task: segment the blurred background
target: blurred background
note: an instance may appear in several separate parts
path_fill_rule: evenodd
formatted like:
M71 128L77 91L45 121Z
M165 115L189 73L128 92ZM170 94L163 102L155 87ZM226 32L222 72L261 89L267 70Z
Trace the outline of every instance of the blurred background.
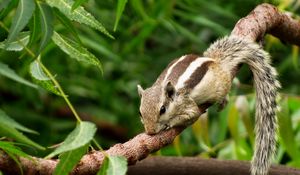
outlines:
M81 41L103 64L104 75L95 67L77 62L72 59L52 43L47 46L42 53L42 60L44 64L53 74L67 94L70 100L83 119L94 122L99 129L96 138L105 149L119 142L123 142L144 131L138 114L139 100L136 85L140 84L144 87L149 87L171 60L189 53L202 54L212 42L221 37L229 34L238 20L246 15L260 3L267 2L277 6L280 10L287 11L296 19L300 11L300 0L276 0L270 1L236 0L226 1L212 0L208 1L202 0L129 0L121 17L117 30L113 31L116 15L117 1L113 0L100 1L90 0L84 4L85 9L95 16L116 39L111 39L97 31L77 23L73 23ZM252 84L252 76L247 66L243 66L234 82L227 107L219 113L215 105L191 127L185 130L172 144L153 154L160 155L213 157L223 159L251 160L254 142L254 132L255 94ZM71 112L63 99L42 89L34 89L15 82L0 75L0 108L17 121L30 128L38 131L41 135L27 135L34 140L44 146L49 146L59 143L74 129L76 122ZM300 168L300 75L299 50L297 46L288 45L273 37L267 36L264 41L265 48L272 56L273 64L279 73L279 79L282 85L278 102L281 106L278 115L280 128L278 150L274 162ZM32 81L28 72L29 62L23 52L9 52L0 50L0 61L6 63L20 75L28 80ZM61 25L56 17L53 22L55 30L73 39L72 32ZM0 19L9 27L13 13ZM7 31L0 27L0 40L3 41L7 36ZM47 153L28 149L35 155L42 156Z

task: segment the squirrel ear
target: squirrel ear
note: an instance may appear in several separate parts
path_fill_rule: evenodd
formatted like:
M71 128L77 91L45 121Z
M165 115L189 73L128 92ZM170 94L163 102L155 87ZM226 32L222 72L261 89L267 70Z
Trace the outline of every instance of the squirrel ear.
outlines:
M170 81L166 84L166 85L164 89L165 89L165 93L167 97L172 98L173 98L173 97L175 93L175 88Z
M137 85L138 93L141 98L143 93L144 91L144 89L139 85Z

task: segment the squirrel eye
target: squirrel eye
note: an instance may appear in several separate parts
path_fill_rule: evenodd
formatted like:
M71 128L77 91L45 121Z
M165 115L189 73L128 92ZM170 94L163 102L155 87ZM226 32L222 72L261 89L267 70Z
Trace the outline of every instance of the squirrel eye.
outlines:
M160 115L164 114L166 111L166 109L164 105L160 108Z

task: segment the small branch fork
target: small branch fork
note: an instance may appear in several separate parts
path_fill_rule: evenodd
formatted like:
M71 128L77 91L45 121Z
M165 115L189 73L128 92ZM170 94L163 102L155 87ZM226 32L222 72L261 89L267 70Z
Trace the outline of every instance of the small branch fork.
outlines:
M277 37L283 41L300 46L300 23L284 13L279 12L277 8L269 4L261 4L254 9L249 15L239 20L231 34L232 35L244 38L251 41L259 41L268 33ZM172 143L175 137L181 133L186 128L175 128L150 136L144 133L139 134L130 140L122 144L117 144L105 151L109 155L121 155L126 157L130 165L134 164L139 160L146 158L150 153L158 150L167 145ZM59 160L52 160L32 157L32 160L20 157L19 158L25 174L32 175L30 174L48 175L52 174ZM96 174L103 161L104 157L103 153L100 151L92 151L84 156L71 174L81 175ZM245 168L245 162L241 164L241 161L224 161L224 162L212 159L204 160L197 157L195 161L189 165L195 165L198 160L201 164L196 167L192 167L202 169L202 174L206 174L209 175L209 172L217 172L214 167L223 168L225 172ZM1 151L0 156L0 168L4 173L11 174L20 174L18 166L13 160ZM167 167L169 163L175 165L169 169L179 166L180 162L186 166L190 166L181 158L172 158L173 162L160 158L155 161L169 162L160 164ZM297 170L281 166L274 166L270 172L272 174L277 174L273 169L286 173L291 172L291 174L300 174L300 170ZM149 170L145 162L143 174ZM141 166L142 162L139 162L137 166ZM146 162L153 160L153 157L150 160L146 159ZM133 166L129 169L132 173ZM243 170L241 174L246 174ZM207 110L204 107L202 111ZM248 164L247 166L247 170L249 170ZM175 160L176 165L173 164Z

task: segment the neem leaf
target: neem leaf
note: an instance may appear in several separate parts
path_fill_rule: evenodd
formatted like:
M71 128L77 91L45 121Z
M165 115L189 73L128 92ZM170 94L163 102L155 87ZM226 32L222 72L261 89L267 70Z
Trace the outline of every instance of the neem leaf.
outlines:
M9 68L8 65L5 64L0 62L0 75L2 75L13 80L26 85L34 88L36 88L38 87L34 84L21 77L15 73L15 71Z
M97 175L125 175L127 171L127 159L125 157L121 156L109 156L107 157L106 157L103 163L101 168L98 172Z
M7 50L8 51L19 51L23 50L24 47L29 43L30 33L31 32L22 32L18 34L18 37L17 37L9 43L7 43L7 40L5 40L2 42L0 42L0 48L3 49Z
M13 143L5 141L0 141L0 148L6 152L9 152L15 155L23 157L30 158L30 156L24 152L19 148L14 145Z
M103 71L102 66L99 60L91 53L88 50L77 43L63 36L58 34L59 33L54 32L52 38L52 39L57 46L58 46L67 54L72 58L76 59L78 61L83 62L97 66L100 70L102 74Z
M79 37L75 27L73 26L72 21L68 18L62 13L58 10L59 9L54 8L53 11L56 17L67 29L75 38L77 42L81 44L82 43Z
M81 158L86 152L89 145L88 144L78 148L64 153L59 156L59 162L55 169L54 174L55 175L68 175L75 166L80 160Z
M0 120L0 134L1 136L5 136L9 138L15 139L15 140L20 142L23 143L27 144L39 149L44 150L44 147L34 142L17 130L13 127L9 125L6 124L8 123L2 122Z
M46 90L55 94L61 96L60 92L57 89L54 84L50 79L44 72L41 67L41 66L37 60L34 60L30 65L30 73L34 81L37 84Z
M113 36L109 34L109 33L100 22L96 20L94 16L93 16L82 7L79 7L72 11L72 6L74 3L74 1L72 0L46 0L46 1L50 6L58 8L58 9L70 19L79 23L84 24L85 24L98 30L111 38L115 38Z
M107 171L107 174L112 175L125 175L127 170L127 159L125 157L121 156L108 156L109 164Z
M0 122L12 127L21 131L30 133L34 134L38 134L37 132L26 127L18 123L13 119L6 114L5 112L0 109Z
M53 18L52 10L47 4L41 3L41 5L38 1L38 5L40 13L41 29L41 34L42 36L40 45L39 52L47 45L50 40L53 33L53 24L52 26Z
M35 8L35 4L34 0L20 0L17 8L16 13L13 19L12 24L10 28L8 37L7 41L7 45L8 44L15 39L16 39L19 33L26 25L31 17L33 13Z
M93 139L94 135L96 132L96 125L90 122L82 121L84 122L80 122L76 127L67 137L62 144L46 157L49 158L62 153L77 149L87 144Z

